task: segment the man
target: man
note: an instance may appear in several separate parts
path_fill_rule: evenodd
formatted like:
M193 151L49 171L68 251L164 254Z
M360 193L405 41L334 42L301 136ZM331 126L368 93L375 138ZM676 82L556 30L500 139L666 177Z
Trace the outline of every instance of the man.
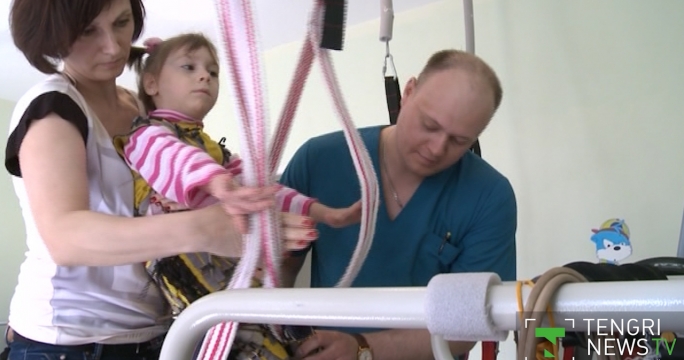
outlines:
M419 76L408 81L402 97L402 107L396 125L365 128L360 131L380 180L381 200L373 244L353 287L376 287L425 286L435 274L459 272L495 272L505 281L516 280L516 259L515 236L517 224L517 208L514 192L507 179L469 149L489 123L501 102L502 92L498 78L489 66L476 56L456 50L446 50L433 54ZM337 132L311 139L298 150L281 178L283 184L334 207L348 207L360 198L360 187L344 135ZM341 329L321 330L300 346L300 355L307 360L358 359L433 359L428 330ZM343 274L350 260L358 238L358 226L335 229L319 224L320 239L313 244L311 287L333 287ZM305 257L304 252L292 255L285 264L286 280L292 285ZM471 342L450 342L453 355L466 354L475 344Z

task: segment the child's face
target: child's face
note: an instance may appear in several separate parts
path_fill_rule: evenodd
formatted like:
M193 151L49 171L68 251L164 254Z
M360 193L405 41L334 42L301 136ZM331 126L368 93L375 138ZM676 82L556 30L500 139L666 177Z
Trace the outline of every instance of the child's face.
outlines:
M157 108L178 111L199 120L203 119L216 103L219 89L218 78L219 66L208 50L203 47L190 52L183 48L171 52L163 66L157 79L152 77L146 78L145 88L147 93L151 95Z

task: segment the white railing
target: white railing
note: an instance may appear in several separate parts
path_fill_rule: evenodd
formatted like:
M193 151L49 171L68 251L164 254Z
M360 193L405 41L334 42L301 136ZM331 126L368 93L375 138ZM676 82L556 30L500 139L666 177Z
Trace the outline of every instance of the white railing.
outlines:
M446 274L435 277L444 280L437 284L433 281L426 287L395 288L247 289L224 291L209 295L190 305L174 322L162 347L161 360L191 358L193 350L207 330L220 322L235 321L243 323L284 324L298 325L408 329L444 329L445 325L451 327L442 332L466 335L461 340L504 340L509 332L520 329L516 286L514 282L497 283L487 280L494 274ZM672 331L684 331L684 282L682 277L672 277L670 281L647 281L576 283L566 284L559 288L552 304L558 326L570 327L571 321L575 331L585 331L587 323L582 320L590 313L608 317L633 313L637 317L647 314L668 313L660 319L660 328ZM453 359L441 339L444 335L433 332L433 347L437 359ZM480 327L479 334L472 334L472 329L458 328L466 324L470 327L491 326L492 333L488 334ZM430 312L447 306L451 309L441 317L430 316ZM524 301L528 296L531 288L525 287L522 292ZM447 301L439 296L450 294Z

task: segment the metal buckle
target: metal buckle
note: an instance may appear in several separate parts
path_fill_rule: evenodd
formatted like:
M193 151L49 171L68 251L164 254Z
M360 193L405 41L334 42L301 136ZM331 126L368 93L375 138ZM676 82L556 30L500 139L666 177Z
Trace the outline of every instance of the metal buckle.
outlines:
M390 41L386 41L386 53L384 59L383 72L383 76L386 76L388 67L388 63L391 67L391 69L394 75L392 76L396 78L398 75L393 61L393 57L390 51L389 42Z

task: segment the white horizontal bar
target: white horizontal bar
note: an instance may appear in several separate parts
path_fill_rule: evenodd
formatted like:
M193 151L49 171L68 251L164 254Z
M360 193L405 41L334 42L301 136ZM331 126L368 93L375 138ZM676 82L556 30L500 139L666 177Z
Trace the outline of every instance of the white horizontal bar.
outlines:
M612 319L623 319L633 316L644 317L651 316L661 318L661 328L673 331L684 330L684 281L679 277L670 280L652 281L602 282L566 284L559 288L552 300L552 307L556 326L571 328L574 322L574 331L586 331L588 323L584 320L589 318ZM489 289L489 294L492 300L490 316L497 329L511 331L520 330L518 314L517 298L515 294L515 283L506 283L499 286L494 286ZM532 289L525 286L523 293L524 304Z
M395 288L360 288L346 289L342 292L331 289L308 289L304 288L284 289L249 289L231 290L229 295L224 293L212 294L202 299L203 316L208 316L217 311L235 321L256 323L277 324L364 327L372 327L380 324L400 328L423 328L425 324L423 307L425 287L399 289Z
M256 288L224 291L208 295L197 301L183 311L173 324L164 343L160 359L190 358L195 347L209 328L221 322L228 321L251 323L350 327L391 328L395 329L426 328L425 311L426 287L404 287L400 288L304 288L270 289ZM575 319L575 330L580 331L586 315L616 316L622 313L645 314L649 312L665 312L669 314L661 324L661 328L673 331L684 330L684 281L644 281L577 283L565 284L557 291L552 307L556 313L557 326L567 325L570 319ZM489 288L491 320L497 329L503 331L519 330L516 282L507 282ZM526 285L523 289L523 304L528 298L531 288Z

